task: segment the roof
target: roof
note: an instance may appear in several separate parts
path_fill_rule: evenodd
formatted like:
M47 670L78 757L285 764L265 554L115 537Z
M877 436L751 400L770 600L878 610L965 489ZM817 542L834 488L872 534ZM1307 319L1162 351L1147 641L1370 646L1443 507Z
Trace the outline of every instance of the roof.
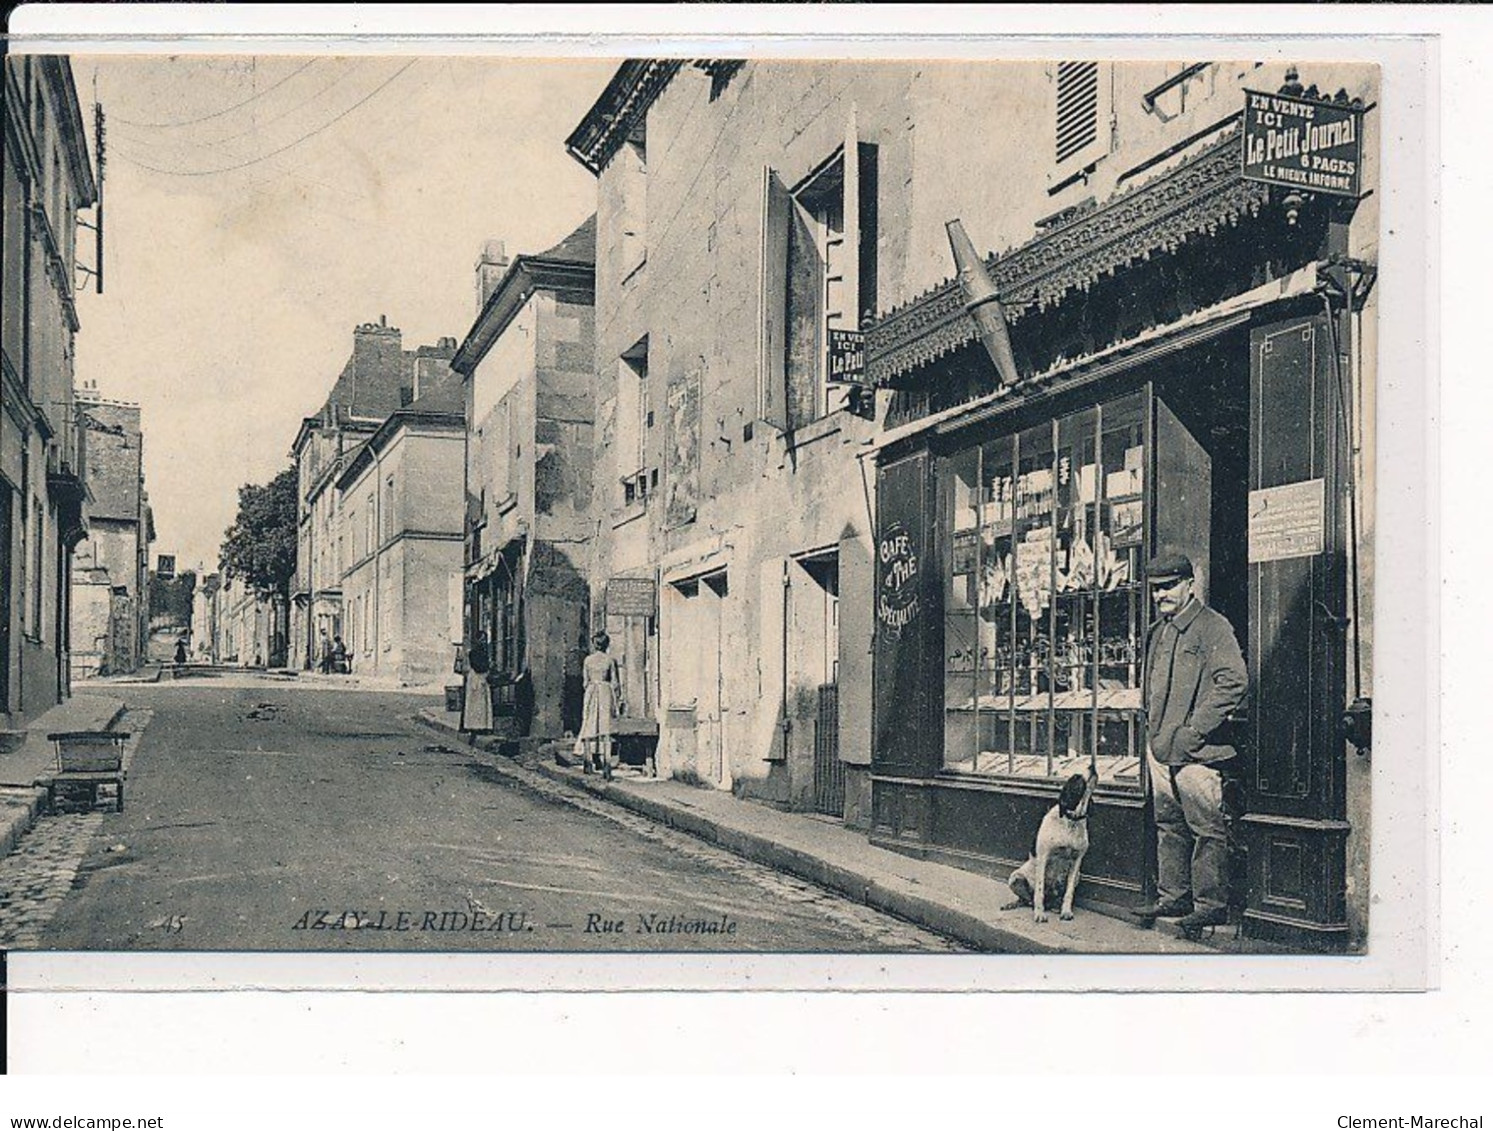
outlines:
M138 406L123 403L95 402L79 398L77 404L81 421L87 431L85 466L87 485L92 496L88 511L90 518L136 522L140 521L142 495L140 410Z
M421 359L434 358L448 362L455 350L455 338L444 337L436 345L422 345L413 350L403 350L401 331L381 317L378 323L363 323L354 329L352 350L326 400L316 414L303 418L292 448L292 454L300 451L311 433L321 428L350 428L356 422L376 424L407 404L414 387L415 370Z
M448 413L465 414L465 399L461 376L448 369L428 390L422 391L421 395L399 412L402 413Z
M537 260L552 260L594 265L596 257L596 240L597 226L596 215L593 213L578 227L558 243L533 257Z
M428 399L423 396L418 402L391 414L367 440L347 456L345 465L336 476L336 485L339 490L348 488L381 451L385 449L402 430L419 425L429 429L465 435L465 416L463 410L443 411L433 407L417 408L417 404ZM432 395L432 403L440 403L444 398L444 390L440 399Z
M562 240L544 252L516 257L488 298L467 336L451 360L451 368L464 375L471 373L535 291L541 289L566 292L573 301L591 302L594 296L595 276L596 218L594 213Z
M913 436L966 425L1052 392L1056 385L1066 388L1103 377L1121 367L1127 368L1154 357L1185 348L1247 322L1253 310L1314 294L1318 282L1317 264L1311 263L1289 274L1164 325L1152 327L1128 339L1076 358L1059 360L1042 372L1032 375L1015 386L1003 386L990 393L933 414L885 430L865 442L867 451L881 451Z
M382 418L401 406L401 389L405 387L405 369L400 332L396 329L368 323L355 329L353 350L328 397L324 410L329 423L343 417Z

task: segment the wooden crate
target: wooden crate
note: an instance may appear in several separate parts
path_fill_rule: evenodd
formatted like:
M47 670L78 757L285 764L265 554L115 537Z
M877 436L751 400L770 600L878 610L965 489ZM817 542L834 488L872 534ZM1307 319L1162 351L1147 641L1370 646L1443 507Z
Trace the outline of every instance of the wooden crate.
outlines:
M47 738L54 743L57 754L57 768L60 773L88 773L117 772L121 767L125 735L117 732L96 731L50 733Z

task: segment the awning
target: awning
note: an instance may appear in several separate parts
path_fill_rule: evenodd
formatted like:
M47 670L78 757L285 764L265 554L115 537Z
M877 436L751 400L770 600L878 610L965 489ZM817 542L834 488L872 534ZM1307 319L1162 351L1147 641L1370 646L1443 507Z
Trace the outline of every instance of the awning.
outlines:
M943 433L998 414L1054 392L1059 387L1065 390L1091 382L1216 337L1248 321L1253 311L1267 305L1312 294L1317 286L1317 264L1310 263L1285 277L1266 284L1080 358L1059 360L1044 371L1025 378L1016 386L1002 388L984 396L885 431L866 442L860 456L871 455L912 436L928 432Z
M465 579L472 582L481 582L495 572L501 559L501 551L492 551L485 555L477 561L467 566L464 572Z
M521 545L527 535L520 533L511 538L502 545L486 554L482 558L466 567L464 574L466 580L478 584L492 575L503 564L505 555L516 545Z
M1013 325L1029 312L1042 310L1128 266L1257 215L1269 198L1269 186L1240 177L1242 129L1234 116L1218 136L1168 171L1122 192L1105 203L1003 255L988 257L986 261ZM965 307L965 295L954 277L883 315L865 330L867 378L876 387L887 387L978 338L976 328Z

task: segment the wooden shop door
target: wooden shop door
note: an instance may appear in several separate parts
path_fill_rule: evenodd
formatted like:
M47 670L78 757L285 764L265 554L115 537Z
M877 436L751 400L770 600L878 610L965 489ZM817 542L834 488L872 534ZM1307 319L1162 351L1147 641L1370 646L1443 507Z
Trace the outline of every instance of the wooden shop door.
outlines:
M1340 721L1345 691L1345 541L1341 451L1344 418L1329 326L1319 313L1256 327L1251 334L1249 508L1249 632L1245 647L1250 671L1249 746L1244 758L1247 813L1241 825L1248 880L1245 920L1250 933L1310 949L1337 950L1346 943L1346 852L1345 751Z

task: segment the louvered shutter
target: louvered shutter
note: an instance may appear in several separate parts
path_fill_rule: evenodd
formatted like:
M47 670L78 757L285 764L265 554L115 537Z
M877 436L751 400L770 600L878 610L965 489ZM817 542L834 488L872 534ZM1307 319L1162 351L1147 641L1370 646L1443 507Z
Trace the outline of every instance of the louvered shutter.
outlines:
M1055 136L1054 163L1060 177L1080 170L1108 153L1110 148L1111 74L1110 65L1089 61L1071 61L1058 63L1053 77Z

